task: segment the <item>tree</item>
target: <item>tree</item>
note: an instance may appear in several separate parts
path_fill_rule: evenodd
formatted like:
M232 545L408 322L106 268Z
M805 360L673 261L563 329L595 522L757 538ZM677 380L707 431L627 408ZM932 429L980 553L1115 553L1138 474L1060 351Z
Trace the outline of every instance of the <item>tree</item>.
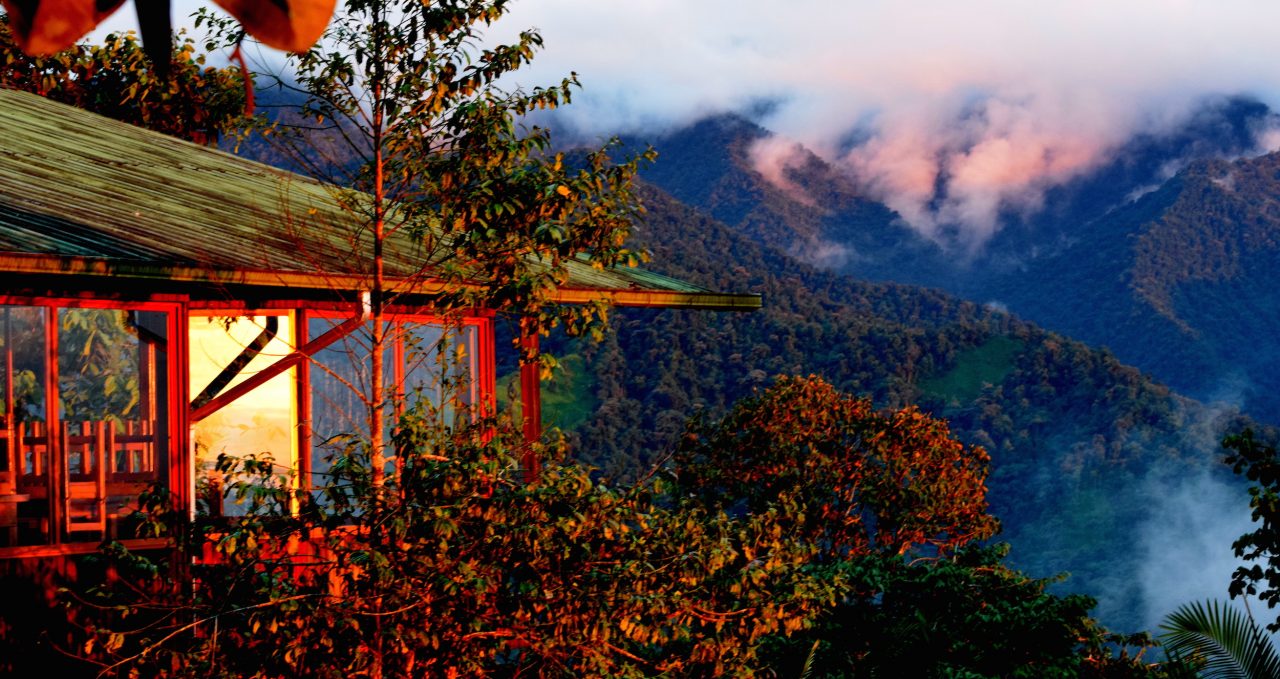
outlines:
M413 235L421 249L422 274L441 282L446 290L433 301L433 312L481 308L519 316L524 334L535 335L563 322L571 333L601 332L604 304L556 308L549 299L566 276L565 263L576 258L604 268L641 259L623 246L632 221L641 209L630 188L640 157L614 164L605 146L573 164L551 150L548 130L520 126L519 118L536 109L551 109L568 102L577 79L570 77L551 88L503 89L500 80L530 61L542 42L536 31L523 31L513 44L483 47L482 30L507 12L507 0L442 0L437 2L348 0L329 28L322 46L291 60L292 74L277 79L279 87L304 94L303 117L338 141L339 157L325 157L304 138L283 137L298 165L340 187L338 202L350 206L361 226L359 241L371 292L370 384L383 385L384 311L406 290L389 285L385 275L386 242L399 231ZM363 396L369 417L371 467L381 469L386 443L383 436L387 391L376 389ZM230 45L244 37L234 23L203 15L217 38Z
M1234 677L1263 679L1280 676L1280 656L1269 637L1251 616L1216 601L1209 601L1203 604L1196 602L1185 604L1169 615L1161 626L1164 632L1160 637L1170 656L1184 659L1197 669L1197 677Z
M995 531L983 498L986 458L950 439L944 425L914 411L882 414L816 380L787 379L725 423L698 425L678 461L674 485L659 473L632 488L614 489L564 459L559 449L542 449L543 468L526 484L515 460L526 444L512 422L455 401L418 400L400 419L390 442L400 463L393 474L386 469L381 315L403 292L383 275L387 235L413 233L423 248L423 271L441 275L449 288L434 300L437 313L483 306L523 316L527 333L561 322L579 333L597 329L602 308L562 309L547 303L568 258L584 257L604 267L634 258L622 244L637 207L629 191L636 161L613 165L604 149L575 162L550 152L546 131L520 129L514 116L567 101L574 82L528 93L498 89L499 77L529 60L540 39L527 32L514 45L480 49L478 27L501 16L505 2L382 3L352 0L324 51L299 58L297 86L313 96L306 110L362 159L334 181L336 197L358 215L373 310L368 441L351 436L322 488L301 492L264 457L219 460L247 514L215 525L191 519L161 498L152 503L143 529L166 534L190 550L207 544L217 557L194 568L189 587L174 587L169 567L108 547L117 580L70 608L85 633L73 650L112 671L151 676L448 676L488 674L582 676L757 674L770 669L769 647L816 626L848 599L885 600L884 578L864 579L878 558L896 568L946 563L958 548ZM740 465L731 455L759 450L751 465ZM727 475L738 470L761 483L745 486ZM779 419L777 426L754 426L751 417ZM236 41L235 27L223 24L221 36ZM735 493L722 503L713 489Z
M828 483L814 475L796 477L790 498L769 502L757 496L755 510L726 512L656 474L630 488L612 488L550 449L534 482L524 484L513 459L521 443L519 429L495 417L444 430L430 401L423 401L402 420L393 443L406 464L381 494L367 465L342 465L320 499L265 480L275 472L264 460L222 460L227 469L259 476L239 481L250 511L224 525L213 547L221 558L198 567L190 591L173 590L162 567L123 553L112 554L120 580L73 610L86 631L78 649L107 670L154 676L516 676L747 676L797 673L807 653L811 671L836 674L919 670L919 676L1157 676L1157 670L1129 656L1113 657L1110 644L1135 642L1108 634L1087 617L1091 599L1046 595L1044 584L1002 567L1000 549L964 547L951 556L907 560L894 544L876 551L832 550L824 537L807 530L795 502L807 489L818 504ZM831 403L825 387L815 380L788 379L739 408L760 413L761 402L802 411ZM191 536L187 517L159 502L152 526ZM853 448L844 457L875 462L875 450ZM905 477L905 491L923 479ZM893 414L862 416L892 422Z
M787 557L804 564L804 591L836 593L830 600L809 607L787 627L756 641L761 664L784 674L807 668L811 676L1142 676L1162 676L1163 668L1141 662L1141 650L1153 644L1145 635L1124 636L1108 632L1087 615L1095 600L1084 596L1056 596L1045 591L1050 581L1033 579L1002 564L1008 546L982 546L999 529L995 518L986 513L987 454L980 448L967 447L950 437L946 423L911 408L877 413L868 399L844 395L819 378L783 377L756 397L742 400L719 422L694 421L674 452L675 497L688 511L723 512L749 525L764 524L764 534L789 536L784 549L777 541L741 556L768 569Z
M1088 615L1096 602L1086 595L1053 595L1046 590L1053 581L1032 578L1003 564L1008 545L964 547L953 558L910 564L899 558L871 555L853 560L853 593L834 605L815 625L788 638L774 640L765 653L771 665L783 672L807 665L811 677L876 676L949 677L1095 677L1158 676L1174 668L1155 666L1142 660L1143 652L1153 644L1146 634L1126 636L1108 632Z
M946 423L911 408L884 414L875 412L869 400L843 395L821 379L784 378L759 397L742 402L718 424L693 426L676 448L676 473L683 493L708 506L731 511L759 513L774 505L797 518L791 529L835 558L873 553L936 557L971 542L993 536L998 525L986 511L987 454L980 448L967 448L951 438Z
M1255 530L1243 535L1232 544L1236 556L1247 561L1258 561L1251 567L1239 567L1233 574L1229 591L1232 598L1243 595L1255 596L1273 609L1280 601L1280 458L1274 446L1265 444L1255 439L1252 431L1247 430L1241 434L1227 437L1222 444L1231 452L1225 459L1236 474L1242 474L1253 483L1249 490L1253 521L1259 524ZM1280 615L1267 625L1267 629L1272 632L1280 631Z
M166 79L159 78L150 66L135 38L130 34L108 36L101 45L78 45L49 56L27 56L15 43L8 15L0 13L0 87L26 91L119 120L199 143L212 143L239 123L245 109L243 76L237 69L205 67L205 56L197 54L191 40L184 40L173 54L170 76Z

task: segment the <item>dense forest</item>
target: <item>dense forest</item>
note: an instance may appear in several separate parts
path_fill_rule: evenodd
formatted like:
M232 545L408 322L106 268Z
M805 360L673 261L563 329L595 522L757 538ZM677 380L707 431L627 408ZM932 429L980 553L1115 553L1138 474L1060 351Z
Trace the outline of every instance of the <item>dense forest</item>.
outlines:
M659 160L644 170L646 215L633 232L633 244L651 253L646 267L714 289L763 294L764 309L751 313L615 309L611 333L599 344L552 336L544 348L560 359L561 368L544 389L545 418L568 432L574 454L614 481L625 481L664 462L692 416L719 417L736 401L768 387L780 375L818 375L844 392L867 395L882 409L917 404L947 419L960 440L985 447L993 457L990 500L1013 547L1009 562L1040 578L1069 572L1061 589L1099 595L1104 622L1119 629L1153 626L1178 600L1152 592L1158 584L1121 574L1138 572L1153 555L1136 548L1152 533L1172 532L1166 512L1189 509L1152 504L1152 487L1202 478L1239 496L1232 509L1248 517L1243 487L1222 464L1221 437L1253 423L1236 406L1208 406L1182 396L1110 353L1026 321L1015 304L970 302L943 289L974 293L976 270L991 289L1016 288L1032 299L1038 294L1005 265L957 261L940 245L923 240L885 206L862 197L857 185L811 154L791 175L804 195L775 186L750 167L750 147L769 132L737 116L709 118L658 140ZM1123 200L1122 188L1150 181L1169 154L1204 154L1246 146L1262 110L1247 102L1225 102L1176 138L1134 139L1132 155L1073 187L1062 188L1054 218L1062 254L1080 261L1049 280L1069 293L1047 296L1065 313L1104 320L1099 303L1070 285L1094 280L1124 252L1120 244L1082 259L1061 232L1095 205L1081 196L1105 190ZM1179 177L1106 215L1136 225L1147 224L1182 184ZM1168 363L1189 366L1191 353L1163 345L1171 337L1146 326L1143 347L1167 351ZM1033 241L1025 223L999 234L991 252L1010 252ZM268 145L250 140L238 152L300 170ZM1194 596L1220 596L1226 589L1225 573L1220 584L1209 576ZM259 95L276 110L288 110L290 98L269 90ZM895 276L934 287L885 282ZM507 353L503 373L514 369L514 353ZM1232 536L1222 535L1223 554Z
M1233 411L1216 411L1179 396L1103 351L1046 331L1005 312L925 288L863 281L815 268L771 247L761 246L651 187L645 195L649 213L634 238L653 253L649 267L715 289L760 291L765 307L754 313L614 310L613 331L602 344L552 343L549 350L570 357L552 392L550 420L557 421L556 403L574 404L558 422L572 431L576 451L609 477L626 478L658 462L679 438L690 414L720 415L733 402L766 386L779 374L817 374L846 392L868 395L885 409L915 403L947 419L960 440L982 445L993 454L990 503L1013 547L1012 562L1042 577L1070 571L1067 589L1102 594L1109 625L1136 627L1155 615L1142 582L1114 575L1134 571L1145 556L1132 548L1155 517L1144 488L1153 480L1209 476L1231 482L1218 444L1223 433L1244 427L1247 420Z
M992 265L956 259L946 240L928 241L816 156L802 153L790 176L767 180L749 167L753 144L768 133L740 119L725 116L698 124L710 162L667 161L640 189L648 208L630 242L650 255L649 268L714 289L760 293L765 307L753 314L615 309L610 332L596 343L554 335L543 347L562 360L547 389L548 418L568 432L570 463L555 455L521 470L515 450L542 450L496 420L439 428L430 409L405 414L393 431L404 467L389 481L375 432L365 467L359 443L342 453L321 499L277 481L270 463L219 458L219 470L236 479L237 493L253 496L247 516L218 518L217 554L179 594L166 567L104 549L103 557L135 570L70 605L75 625L109 610L107 624L87 623L82 655L101 663L140 663L175 635L222 616L248 621L250 630L191 635L196 643L155 658L159 666L240 675L266 663L284 675L306 666L345 676L336 659L352 653L376 675L427 671L574 674L719 673L731 668L808 667L815 657L849 668L974 667L991 676L1131 664L1111 651L1136 642L1104 634L1088 617L1089 597L1045 595L1040 578L1071 572L1061 589L1100 595L1103 623L1122 630L1147 627L1171 611L1152 595L1146 562L1189 558L1147 549L1146 535L1173 530L1152 492L1173 493L1201 480L1243 490L1222 462L1221 437L1252 426L1265 441L1275 434L1236 409L1183 397L1114 355L1025 320L1017 313L1053 296L1059 309L1091 310L1098 289L1127 303L1078 316L1119 328L1123 352L1139 346L1161 353L1171 381L1202 397L1225 359L1247 371L1273 362L1268 351L1222 350L1268 333L1276 304L1256 283L1269 271L1275 203L1267 199L1280 159L1225 160L1201 157L1147 189L1168 165L1128 165L1124 180L1064 187L1046 216L1050 246L1018 264L1019 248L1040 241L1026 215L1015 215L987 254ZM1265 110L1231 101L1216 119L1239 122L1205 150L1193 134L1176 153L1206 156L1246 149ZM335 569L287 563L276 543L297 544L338 526L327 538ZM127 647L113 625L136 613L160 612L179 628L171 634L144 619ZM157 498L148 520L184 531L190 516ZM914 623L927 619L964 637L937 639ZM563 184L539 194L553 201L572 192ZM860 629L845 646L823 635ZM1161 154L1181 142L1161 138Z

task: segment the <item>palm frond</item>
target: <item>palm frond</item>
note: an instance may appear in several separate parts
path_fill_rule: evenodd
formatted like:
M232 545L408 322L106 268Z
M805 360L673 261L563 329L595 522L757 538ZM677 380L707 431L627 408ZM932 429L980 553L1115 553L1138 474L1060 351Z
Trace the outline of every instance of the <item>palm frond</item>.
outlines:
M1209 601L1204 603L1196 602L1185 604L1169 615L1160 627L1164 631L1160 638L1170 655L1200 663L1200 676L1218 679L1280 679L1280 656L1264 631L1251 617L1234 608L1217 601Z
M800 679L811 679L815 670L815 661L821 640L816 640L807 656L801 672Z

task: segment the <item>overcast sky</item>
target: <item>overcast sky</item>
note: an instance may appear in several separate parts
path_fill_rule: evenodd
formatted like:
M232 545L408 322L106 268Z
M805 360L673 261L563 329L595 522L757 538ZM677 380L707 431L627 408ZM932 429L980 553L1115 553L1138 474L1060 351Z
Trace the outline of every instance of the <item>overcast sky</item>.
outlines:
M500 34L527 27L539 28L547 44L523 81L546 85L575 70L586 87L566 113L584 131L597 134L665 129L713 112L771 108L759 121L780 137L757 153L763 169L774 171L789 158L790 142L799 142L839 164L928 234L940 223L963 223L982 240L998 205L1035 209L1042 189L1090 167L1133 131L1171 125L1207 95L1246 93L1274 105L1280 100L1280 4L1267 0L1080 0L1052 2L1021 0L601 0L515 0L512 13L493 30ZM926 208L939 171L950 179L950 198ZM133 22L128 6L112 21L115 27ZM179 0L176 12L184 14L199 3ZM849 149L851 135L862 143Z

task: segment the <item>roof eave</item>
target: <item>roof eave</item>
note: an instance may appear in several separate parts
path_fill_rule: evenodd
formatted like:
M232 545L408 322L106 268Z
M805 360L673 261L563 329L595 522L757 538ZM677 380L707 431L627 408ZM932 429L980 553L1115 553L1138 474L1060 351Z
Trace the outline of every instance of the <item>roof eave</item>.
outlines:
M248 269L225 269L151 262L19 253L0 253L0 271L11 274L104 277L169 281L217 286L236 285L272 288L302 288L350 291L368 290L371 278L361 275L286 271L268 271ZM731 294L706 291L688 291L641 289L626 290L559 288L552 297L552 301L563 304L588 304L603 300L617 306L750 311L761 308L761 296L756 294ZM457 285L434 279L416 280L390 279L387 286L401 293L427 295L442 293Z

